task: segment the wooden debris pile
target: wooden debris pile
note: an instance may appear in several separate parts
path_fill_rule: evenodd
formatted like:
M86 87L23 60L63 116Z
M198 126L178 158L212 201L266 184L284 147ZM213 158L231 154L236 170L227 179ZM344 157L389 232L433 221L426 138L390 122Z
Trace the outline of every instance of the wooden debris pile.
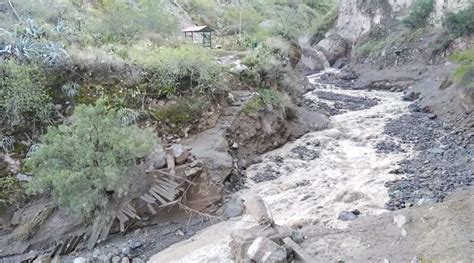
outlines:
M193 163L189 165L191 155L190 151L181 145L175 144L166 149L166 167L164 168L146 171L147 175L152 177L151 183L146 191L136 200L130 200L121 204L115 212L112 220L106 224L94 224L90 237L87 243L88 249L93 249L96 243L99 243L105 240L114 222L118 222L120 232L126 232L128 223L143 219L143 210L138 209L137 206L144 206L151 215L158 215L159 209L177 204L181 201L181 197L192 183L192 177L200 173L202 169L202 164L196 165Z

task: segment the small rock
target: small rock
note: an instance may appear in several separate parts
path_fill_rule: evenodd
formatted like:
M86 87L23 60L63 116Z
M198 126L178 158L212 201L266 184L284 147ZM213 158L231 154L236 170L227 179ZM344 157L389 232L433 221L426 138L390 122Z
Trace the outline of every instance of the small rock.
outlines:
M192 162L189 166L191 168L200 167L204 166L203 165L202 161L198 160L196 160Z
M184 236L185 235L183 231L179 229L179 230L176 231L176 235L180 236Z
M230 218L236 217L242 215L242 214L244 210L244 201L242 198L235 196L233 196L224 206L224 210L223 214L225 217Z
M436 203L436 199L430 198L422 198L416 202L416 206L432 205Z
M190 177L199 173L202 169L201 167L195 167L193 168L192 168L185 170L185 175L188 177Z
M234 148L234 150L239 148L239 146L237 142L234 142L231 147L233 150Z
M179 144L174 144L170 147L173 151L173 152L175 159L176 164L183 164L187 159L190 154L190 152L185 149L183 145Z
M73 262L76 263L88 263L88 260L86 258L82 257L77 257L79 258L75 258Z
M16 175L17 180L21 182L28 182L32 180L34 178L30 175L24 174L22 173L20 173Z
M400 228L402 228L407 222L406 217L404 215L398 214L400 215L395 215L394 218L394 223Z
M305 238L303 232L298 230L293 230L291 235L291 239L297 243L301 243L303 242Z
M112 257L112 263L119 263L121 261L121 257L117 256L113 256L115 257Z
M358 216L362 213L357 209L355 209L351 211L352 213Z
M36 258L33 262L34 263L50 263L51 259L49 256L43 255L44 256L40 256ZM76 260L74 260L74 263L76 263ZM83 261L83 263L86 263L86 261ZM82 263L81 261L80 263Z
M129 246L127 246L123 248L122 251L122 255L127 256L131 253L131 247Z
M135 242L131 242L130 246L132 250L133 249L134 250L139 248L143 246L141 245L143 245L141 241L133 241Z
M119 255L120 253L120 252L119 248L118 248L114 246L109 249L111 250L109 250L112 255Z
M352 221L358 218L358 216L352 212L350 211L343 211L339 214L338 218L339 220L344 221Z
M98 258L99 262L104 263L110 263L111 259L110 255L101 254L103 255L99 255Z
M409 91L411 92L408 92L404 95L402 99L405 101L410 101L410 102L414 101L418 98L419 98L420 93L417 93L413 91Z
M443 154L444 152L444 150L440 148L431 148L433 149L429 149L428 152L434 154Z
M254 240L250 247L248 248L247 255L250 259L260 263L285 262L287 256L286 249L267 238L263 237L259 237Z
M123 257L120 262L121 263L130 263L130 261L128 257Z
M437 115L433 113L431 114L429 114L428 117L429 119L433 120L437 118Z
M146 261L140 258L133 258L132 261L132 263L146 263Z

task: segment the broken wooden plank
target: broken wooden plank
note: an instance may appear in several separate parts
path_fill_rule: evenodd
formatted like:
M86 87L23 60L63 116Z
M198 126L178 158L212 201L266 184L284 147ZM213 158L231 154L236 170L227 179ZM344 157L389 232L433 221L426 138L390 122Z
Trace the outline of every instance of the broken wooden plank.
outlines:
M119 220L120 221L126 223L129 219L126 214L125 214L120 210L116 212L116 216Z
M56 256L60 249L62 245L60 242L59 244L57 244L50 256L50 257L54 258Z
M127 208L131 210L132 212L137 213L135 209L132 205L128 204L127 207Z
M161 177L161 178L156 179L157 183L162 184L166 184L173 188L175 188L179 186L180 184L176 182L171 179L169 179L165 177Z
M70 253L71 251L72 253L72 246L76 241L78 237L79 236L73 236L73 237L68 243L68 245L65 252L64 253L65 255Z
M165 204L168 203L166 200L157 193L155 192L151 189L150 188L149 193L152 194L161 204Z
M87 247L90 251L91 250L95 247L98 237L99 237L101 228L100 229L100 224L97 220L93 225L92 228L91 235L88 240L87 243Z
M157 212L151 204L147 204L147 207L154 216L155 214L156 216Z
M72 249L73 251L73 252L77 250L79 243L84 239L85 233L82 233L73 245Z
M122 234L125 230L125 226L123 221L119 221L120 227L120 232L122 232Z
M171 189L175 189L180 185L178 184L172 184L163 180L156 180L157 184L158 185Z
M128 208L126 207L124 207L120 210L131 218L141 219L140 218L140 217Z
M156 199L153 197L147 194L145 194L140 197L140 198L146 202L152 204L156 203Z
M152 191L153 190L170 201L172 201L175 199L176 193L177 192L173 192L173 190L165 188L165 187L159 185L155 185L152 187Z
M106 238L107 238L111 228L115 219L115 217L111 218L108 223L103 227L98 239L99 244L100 243L106 240Z
M60 250L59 255L64 255L66 252L67 248L69 244L70 238L67 238L66 241L64 241L62 245Z
M174 174L175 164L174 152L172 148L168 148L166 149L165 149L167 164L168 169L170 169L170 173L173 174Z

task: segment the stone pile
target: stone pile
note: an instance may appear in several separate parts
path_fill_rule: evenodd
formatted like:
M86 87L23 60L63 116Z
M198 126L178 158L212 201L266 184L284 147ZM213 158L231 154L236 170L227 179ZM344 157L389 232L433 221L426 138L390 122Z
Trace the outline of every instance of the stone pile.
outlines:
M268 213L264 202L260 196L254 196L246 200L245 205L246 211L257 221L259 225L248 229L240 229L231 233L231 241L229 244L233 258L237 262L279 263L292 262L316 262L316 260L307 254L296 242L302 242L304 238L300 232L292 230L287 227L276 225Z

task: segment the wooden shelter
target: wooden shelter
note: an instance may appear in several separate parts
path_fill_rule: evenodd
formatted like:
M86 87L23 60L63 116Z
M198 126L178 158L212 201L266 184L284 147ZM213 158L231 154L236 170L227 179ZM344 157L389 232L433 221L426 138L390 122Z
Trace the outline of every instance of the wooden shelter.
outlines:
M194 35L197 34L201 36L202 38L202 46L212 48L212 33L214 30L207 26L194 26L192 27L188 27L181 31L185 33L184 34L185 38L190 38L193 43L194 43Z

